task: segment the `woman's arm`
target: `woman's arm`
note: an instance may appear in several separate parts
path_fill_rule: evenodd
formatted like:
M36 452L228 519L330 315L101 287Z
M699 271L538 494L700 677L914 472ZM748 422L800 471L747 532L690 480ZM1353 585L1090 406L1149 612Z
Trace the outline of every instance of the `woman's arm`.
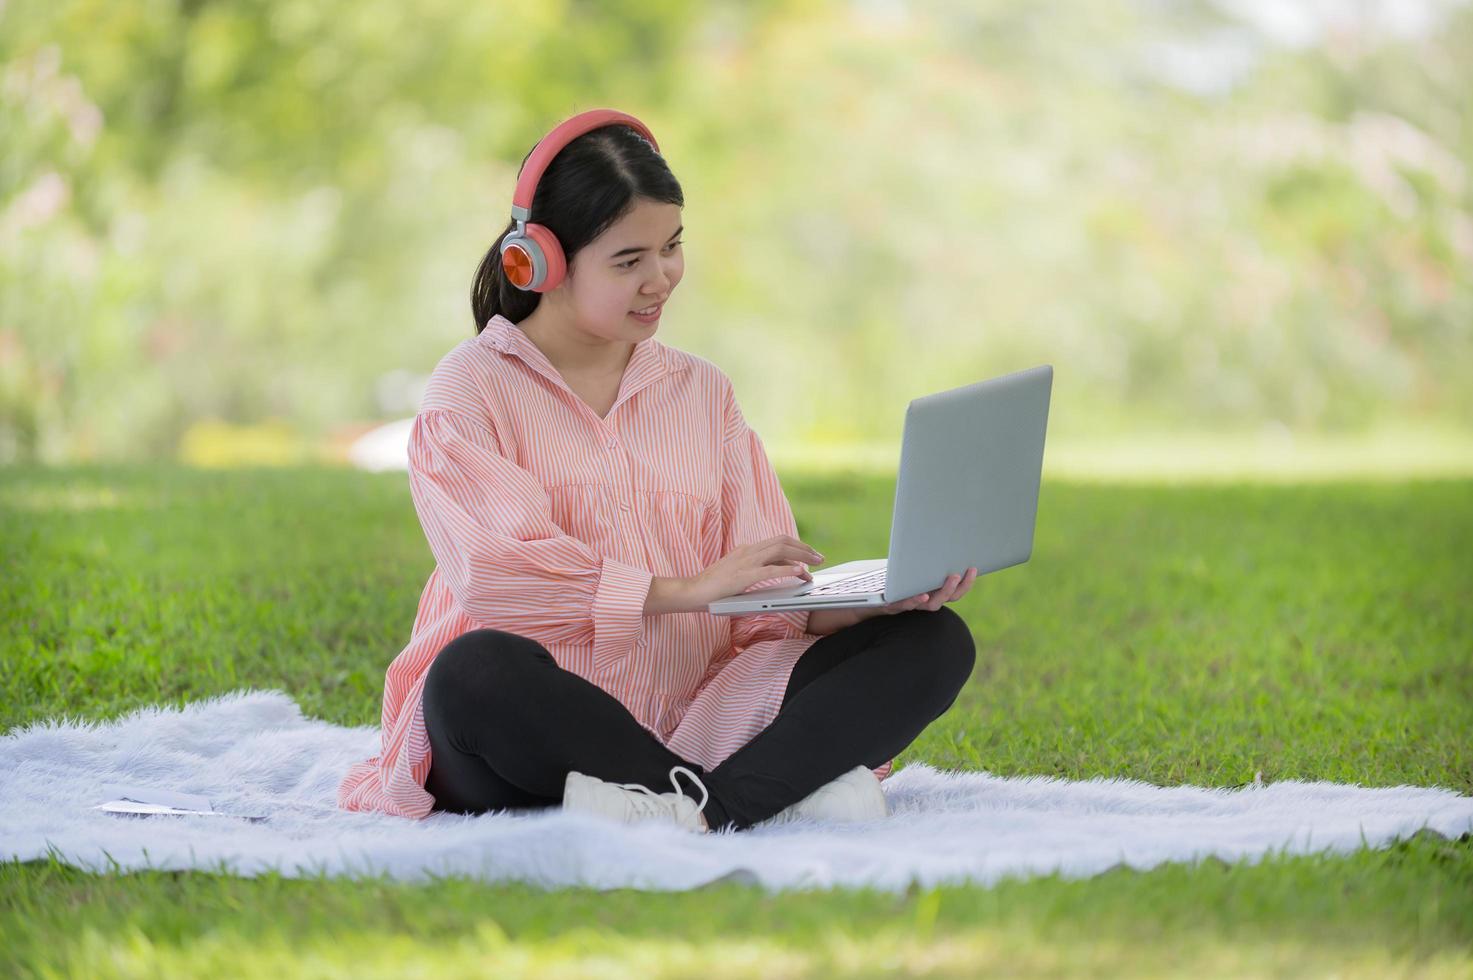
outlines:
M687 595L688 579L681 577L672 577L654 576L644 603L643 615L653 615L703 610L705 605L692 605Z
M855 624L878 614L879 609L863 608L852 608L848 609L820 609L810 610L806 632L817 635L828 635Z
M688 578L656 576L652 578L643 611L645 616L662 614L704 610L705 604L691 600L689 589L690 582ZM805 633L817 635L827 635L878 614L878 610L867 608L831 610L809 610Z

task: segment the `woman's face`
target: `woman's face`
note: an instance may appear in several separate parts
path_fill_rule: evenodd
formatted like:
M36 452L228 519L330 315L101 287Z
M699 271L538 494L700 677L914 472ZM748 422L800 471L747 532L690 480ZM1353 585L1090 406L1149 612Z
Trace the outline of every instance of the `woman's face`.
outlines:
M660 312L683 275L684 261L680 242L681 208L677 205L637 199L631 211L573 256L564 286L569 290L575 325L584 332L612 341L640 341L656 333ZM654 321L646 323L632 316L632 312L659 305Z

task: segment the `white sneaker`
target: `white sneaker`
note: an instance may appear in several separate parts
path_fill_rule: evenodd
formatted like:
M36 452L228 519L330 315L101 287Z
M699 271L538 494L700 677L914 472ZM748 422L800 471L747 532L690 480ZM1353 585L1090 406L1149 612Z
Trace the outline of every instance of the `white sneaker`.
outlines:
M890 814L888 802L878 779L870 768L860 765L820 787L808 796L755 826L778 825L802 818L826 821L855 822L884 819Z
M709 798L709 793L693 772L684 766L675 766L670 771L670 779L677 792L657 794L643 785L610 783L578 772L570 772L566 778L563 801L563 809L595 814L628 823L650 820L668 821L696 832L708 832L701 813ZM699 804L681 793L675 778L676 772L683 772L700 788L703 795Z

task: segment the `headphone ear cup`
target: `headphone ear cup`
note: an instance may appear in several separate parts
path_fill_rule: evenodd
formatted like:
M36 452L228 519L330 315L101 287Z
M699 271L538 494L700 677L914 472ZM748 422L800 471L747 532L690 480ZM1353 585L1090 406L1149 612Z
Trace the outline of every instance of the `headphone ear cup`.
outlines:
M560 284L566 273L566 264L563 251L555 235L543 225L526 224L523 235L510 231L499 246L503 273L508 282L522 291L548 292Z
M537 243L512 232L505 237L499 247L500 260L504 278L516 288L526 291L533 289L538 280L539 269L545 268Z
M535 282L530 288L534 291L541 293L555 289L564 279L566 272L566 263L564 253L556 236L543 225L530 223L525 226L526 238L531 240L540 251L544 273L540 282Z

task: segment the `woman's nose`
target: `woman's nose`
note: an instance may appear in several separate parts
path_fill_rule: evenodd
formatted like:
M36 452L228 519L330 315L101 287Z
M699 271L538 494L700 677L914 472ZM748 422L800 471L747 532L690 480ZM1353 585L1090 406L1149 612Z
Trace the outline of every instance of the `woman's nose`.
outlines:
M660 295L668 291L672 283L675 266L673 260L657 261L653 266L656 272L651 284L651 292L655 295Z

